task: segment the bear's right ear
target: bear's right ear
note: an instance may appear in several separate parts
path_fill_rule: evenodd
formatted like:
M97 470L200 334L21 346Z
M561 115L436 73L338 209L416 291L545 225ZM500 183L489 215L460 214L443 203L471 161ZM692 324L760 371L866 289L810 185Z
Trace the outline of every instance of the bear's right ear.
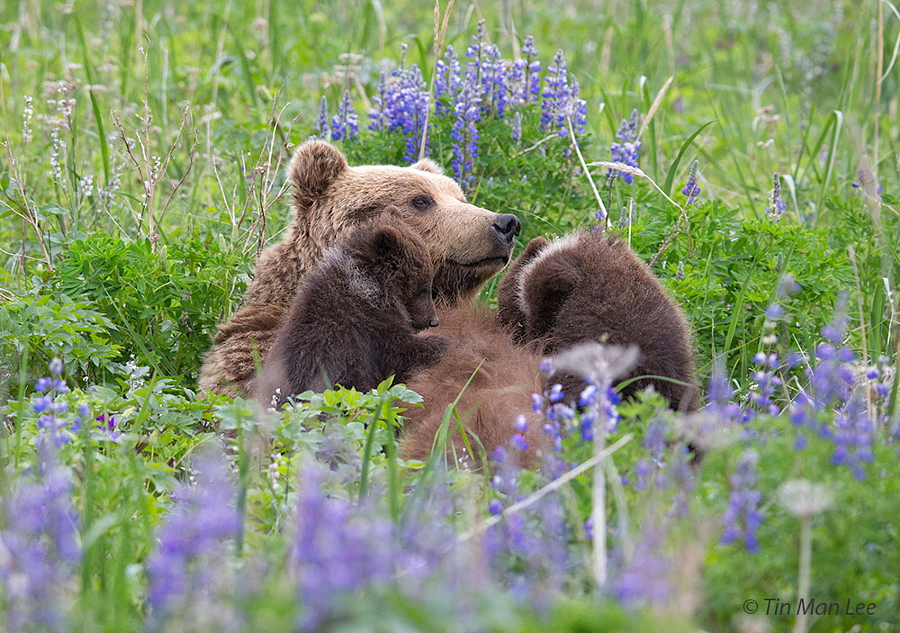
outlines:
M305 209L312 205L317 199L321 197L339 176L349 168L346 158L338 149L326 142L319 140L311 140L301 145L295 153L288 168L288 178L294 186L294 198L298 209Z
M528 324L534 335L542 335L549 332L563 303L577 287L580 279L580 272L577 266L567 258L551 257L534 263L521 282L521 289L524 306L528 319Z
M442 176L444 173L440 166L432 160L425 158L409 166L410 168Z

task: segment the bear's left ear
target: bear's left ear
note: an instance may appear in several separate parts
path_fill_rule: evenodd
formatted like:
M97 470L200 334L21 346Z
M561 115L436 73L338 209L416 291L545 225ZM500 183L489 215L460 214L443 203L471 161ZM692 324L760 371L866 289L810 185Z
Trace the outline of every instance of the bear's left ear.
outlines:
M575 290L581 278L580 270L576 264L563 257L551 257L534 263L522 281L521 291L529 325L534 335L542 335L549 332L563 303Z
M444 173L440 166L430 159L424 159L417 162L410 166L410 168L438 175L444 175Z
M345 157L338 149L326 142L319 140L312 140L305 143L298 148L288 168L287 175L294 187L294 198L298 210L306 209L322 196L340 175L350 169Z

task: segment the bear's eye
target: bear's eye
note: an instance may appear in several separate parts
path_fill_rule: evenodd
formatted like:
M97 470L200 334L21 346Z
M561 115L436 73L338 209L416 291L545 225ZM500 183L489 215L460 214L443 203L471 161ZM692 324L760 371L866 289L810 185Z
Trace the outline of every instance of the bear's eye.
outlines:
M432 197L426 194L420 194L413 198L412 203L413 207L420 211L424 211L433 205L434 201Z

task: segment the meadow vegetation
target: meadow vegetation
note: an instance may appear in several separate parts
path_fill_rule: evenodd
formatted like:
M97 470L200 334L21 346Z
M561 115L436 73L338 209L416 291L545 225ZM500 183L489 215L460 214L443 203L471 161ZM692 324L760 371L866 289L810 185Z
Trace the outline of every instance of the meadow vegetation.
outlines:
M900 416L896 368L900 355L900 169L899 10L888 1L795 3L709 0L440 3L345 1L167 3L159 0L20 0L0 4L0 629L8 631L787 631L900 631ZM531 239L595 225L617 233L647 262L684 309L694 333L706 405L696 414L672 413L652 391L621 403L602 372L574 411L552 389L533 398L554 449L538 469L518 468L521 434L474 472L437 453L427 463L398 459L395 430L420 396L388 381L369 393L340 390L311 395L282 411L262 411L256 402L197 394L196 375L218 325L238 307L256 257L287 225L290 197L283 171L294 147L313 135L333 142L355 163L407 164L427 154L460 182L474 204L522 219L518 251ZM837 612L798 614L799 600L839 605ZM495 280L478 299L494 302Z

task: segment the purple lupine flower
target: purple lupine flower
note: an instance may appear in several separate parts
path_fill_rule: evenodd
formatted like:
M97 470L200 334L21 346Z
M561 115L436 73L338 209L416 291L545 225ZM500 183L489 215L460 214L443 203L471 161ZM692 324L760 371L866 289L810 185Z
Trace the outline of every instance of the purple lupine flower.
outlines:
M486 114L495 113L498 118L503 119L509 98L509 88L507 82L507 72L498 47L495 43L485 47L482 74L482 82L484 98L482 100L482 111Z
M236 490L227 470L225 458L222 451L209 448L196 457L191 464L196 476L196 483L192 485L188 483L178 484L172 494L173 508L160 529L157 538L157 549L147 562L149 581L149 602L153 610L151 628L159 628L172 615L194 607L192 602L212 589L217 575L225 570L222 561L222 540L237 538L242 527L242 518L234 506Z
M541 603L563 589L569 562L567 548L568 532L562 507L558 497L550 495L521 511L505 517L498 523L488 528L482 542L484 554L497 580L510 588L515 599ZM502 502L489 507L489 511L502 510ZM511 487L508 492L518 494L517 488Z
M331 130L328 119L327 98L323 95L320 102L320 108L318 113L316 131L317 137L324 140L331 140Z
M875 425L868 416L864 402L859 397L852 397L845 407L838 411L835 418L835 429L833 435L835 450L832 456L832 463L836 465L844 465L850 468L857 480L864 480L867 474L861 463L870 462L874 459L872 448Z
M773 184L769 200L770 204L766 208L766 213L770 220L775 222L779 222L783 211L787 208L782 199L781 188L781 182L778 172L773 175Z
M637 108L632 111L630 118L623 120L615 136L618 141L611 143L611 152L613 161L620 162L632 167L638 167L641 144L637 139L639 130L639 116ZM626 183L631 184L634 179L633 175L615 170L610 170L608 176L611 179L621 176Z
M386 128L390 131L401 130L405 136L405 145L404 160L411 163L418 159L430 96L420 70L415 63L408 68L403 64L409 46L404 43L399 68L392 72L394 80L386 85L383 96L379 84L379 96L374 100L379 109L370 114L370 127L374 130ZM426 154L428 144L426 139Z
M297 526L290 557L291 569L297 580L302 607L301 630L316 630L333 612L337 600L365 588L390 582L393 570L392 562L397 554L392 522L359 510L345 499L329 497L323 489L321 473L316 468L307 468L302 471L297 510Z
M466 56L472 60L468 66L465 79L466 83L473 82L481 102L481 109L483 114L497 113L498 118L503 118L508 98L507 73L498 47L493 44L485 44L483 41L486 35L485 19L478 22L476 35L472 36L472 41L466 52Z
M710 380L707 389L708 404L704 408L704 412L711 414L714 421L721 421L729 423L740 423L746 421L747 415L734 400L734 391L729 385L723 359L719 356L714 363Z
M118 422L112 414L109 415L102 413L95 418L95 421L100 422L105 429L110 440L114 443L119 443L121 440L121 433Z
M651 481L659 488L667 487L667 481L662 472L665 466L664 453L666 446L666 424L660 419L654 418L647 427L641 445L651 453L649 459L640 459L635 466L635 473L636 477L635 486L636 490L644 490Z
M457 53L452 45L448 45L443 58L437 61L435 72L435 115L439 117L453 112L453 108L445 105L444 99L452 99L460 90L462 86L461 73L461 67Z
M723 521L724 531L720 542L726 545L741 539L748 552L755 553L759 552L759 546L756 533L763 520L763 516L759 509L761 498L760 492L756 489L759 479L757 471L758 454L754 451L748 450L741 455L736 469L729 479L731 487L728 507L723 515Z
M698 181L699 175L699 160L694 160L690 169L689 176L684 188L682 189L682 193L687 196L687 204L690 205L694 203L702 191Z
M345 90L344 95L338 106L338 112L332 119L332 133L331 140L336 141L345 138L354 138L358 132L358 117L352 103L349 90Z
M11 489L3 491L0 502L5 521L0 537L0 595L4 596L4 609L0 609L0 628L11 632L31 630L67 631L66 614L68 607L65 596L70 595L76 582L75 565L80 555L76 537L78 518L71 505L71 475L57 463L53 443L39 438L38 450L39 464L32 483L18 483Z
M775 375L775 371L779 366L777 354L773 353L767 354L763 352L759 352L754 356L753 363L759 367L753 374L754 384L751 388L750 398L752 403L760 410L774 416L779 413L779 407L773 403L772 398L776 389L782 385L781 379Z
M670 514L680 518L689 515L689 502L695 483L695 474L691 466L693 454L687 446L682 445L673 450L673 457L669 464L669 471L674 482L675 493Z
M510 102L518 107L530 102L537 101L541 93L541 63L537 59L538 52L535 47L533 36L529 36L524 40L521 50L522 57L513 63L510 74Z
M664 532L657 527L649 527L643 531L637 544L633 557L619 574L613 583L612 592L615 598L627 606L641 604L656 604L663 603L669 599L672 589L669 580L672 563L661 554Z
M385 127L385 121L384 110L387 100L387 84L386 75L383 70L380 74L376 94L373 98L373 102L378 108L370 110L369 115L370 120L369 129L373 131L382 131Z
M451 165L455 178L465 190L470 189L474 183L473 169L475 160L478 156L478 142L480 138L477 127L482 115L481 104L481 93L473 77L475 69L473 64L469 64L466 73L466 79L455 96L453 103L453 112L454 120L451 133L452 145L452 154Z
M552 127L557 128L559 137L566 137L568 133L568 121L570 117L575 133L582 134L586 123L586 102L579 98L579 87L577 82L573 79L570 86L566 63L562 48L554 56L554 64L547 69L547 84L543 94L541 122L541 129L546 130Z
M37 422L39 428L48 432L50 438L54 444L58 446L69 441L72 437L72 433L77 432L81 426L81 420L77 418L70 420L65 415L68 410L68 404L57 396L69 393L69 388L61 377L63 367L60 359L54 358L49 365L50 376L39 378L36 382L36 390L44 395L34 398L32 402L32 410L40 416Z
M511 125L511 140L514 145L520 145L522 138L522 112L515 112Z

